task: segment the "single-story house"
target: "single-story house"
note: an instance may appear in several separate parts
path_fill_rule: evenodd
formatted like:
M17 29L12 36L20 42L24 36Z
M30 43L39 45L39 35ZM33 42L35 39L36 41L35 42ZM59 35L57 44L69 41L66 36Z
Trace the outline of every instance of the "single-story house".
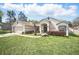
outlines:
M65 35L68 36L68 26L67 22L55 19L55 18L48 17L46 18L41 20L37 23L36 24L37 30L40 34L49 32L50 30L50 32L55 31L63 31L67 34ZM34 29L34 24L35 23L31 22L26 21L28 22L20 21L16 21L12 26L12 31L18 33L26 32L30 31L34 31L35 27Z

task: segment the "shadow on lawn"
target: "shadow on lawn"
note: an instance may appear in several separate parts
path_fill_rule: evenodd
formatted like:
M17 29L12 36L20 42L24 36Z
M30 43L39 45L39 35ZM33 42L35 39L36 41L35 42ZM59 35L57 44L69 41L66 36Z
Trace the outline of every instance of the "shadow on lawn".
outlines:
M78 37L79 37L79 35L73 34L75 33L70 33L69 36Z

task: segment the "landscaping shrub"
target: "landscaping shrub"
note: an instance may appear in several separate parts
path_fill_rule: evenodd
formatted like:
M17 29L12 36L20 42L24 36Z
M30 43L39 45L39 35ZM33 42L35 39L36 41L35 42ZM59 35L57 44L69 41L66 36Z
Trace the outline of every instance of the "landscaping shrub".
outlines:
M33 31L27 31L24 33L23 31L22 34L31 34L35 32Z
M70 36L79 37L79 35L77 35L74 33L69 33Z
M10 33L10 30L0 30L0 34Z
M65 36L67 34L63 31L49 31L48 34L51 35L61 36Z

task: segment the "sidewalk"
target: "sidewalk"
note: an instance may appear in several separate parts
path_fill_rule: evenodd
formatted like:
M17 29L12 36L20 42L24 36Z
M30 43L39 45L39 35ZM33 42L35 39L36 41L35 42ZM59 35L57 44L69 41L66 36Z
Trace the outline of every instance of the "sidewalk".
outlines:
M28 35L24 35L16 33L9 33L5 34L1 34L0 37L5 37L12 36L16 35L26 37L37 38L42 37L40 36L36 36Z
M16 33L9 33L5 34L0 34L0 37L6 37L16 35Z

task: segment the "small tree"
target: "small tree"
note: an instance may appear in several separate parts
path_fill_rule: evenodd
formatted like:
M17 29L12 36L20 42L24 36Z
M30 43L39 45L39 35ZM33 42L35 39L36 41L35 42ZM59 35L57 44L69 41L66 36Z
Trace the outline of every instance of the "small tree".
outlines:
M73 27L73 26L72 22L68 21L68 25L69 27Z

